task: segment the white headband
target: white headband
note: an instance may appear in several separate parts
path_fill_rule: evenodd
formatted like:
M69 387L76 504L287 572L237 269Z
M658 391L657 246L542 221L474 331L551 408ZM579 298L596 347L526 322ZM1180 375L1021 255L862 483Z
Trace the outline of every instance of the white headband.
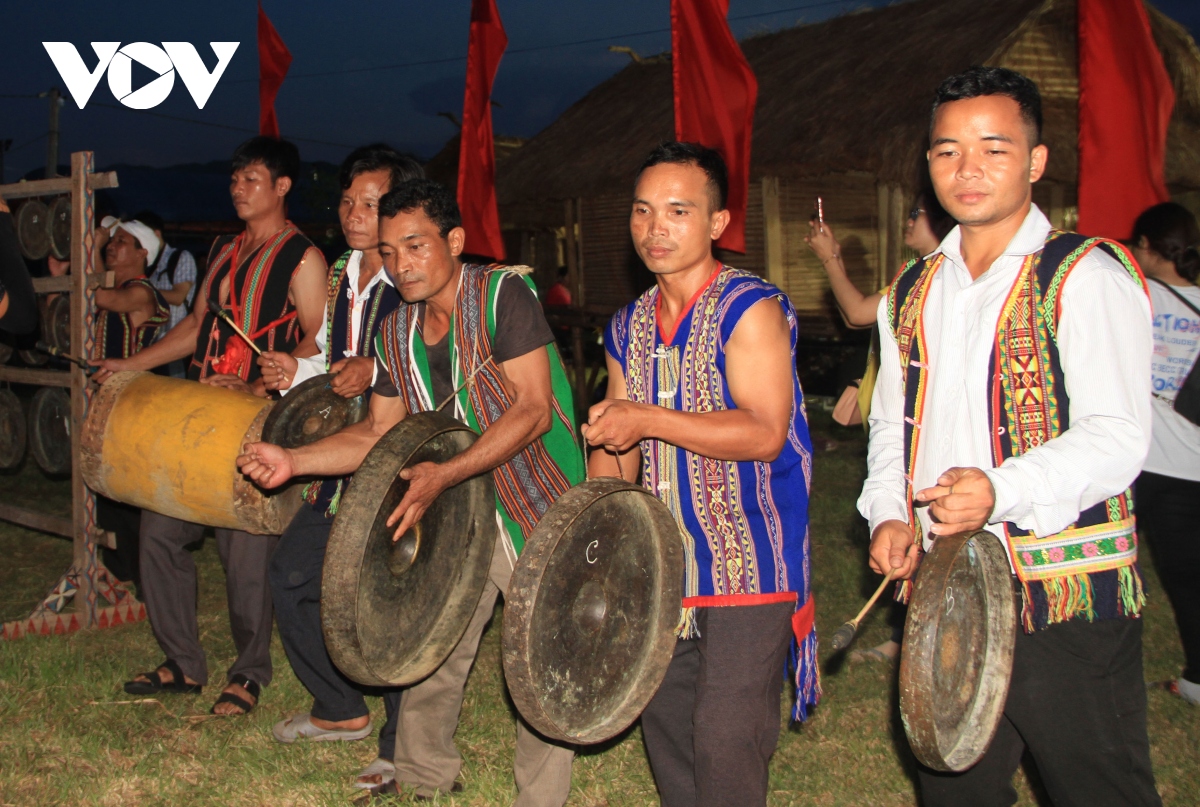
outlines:
M115 233L116 228L123 229L135 237L140 244L147 252L147 271L151 270L154 266L161 247L160 240L151 227L137 220L127 221L119 221L110 216L106 216L101 222L102 226L109 228L110 236Z

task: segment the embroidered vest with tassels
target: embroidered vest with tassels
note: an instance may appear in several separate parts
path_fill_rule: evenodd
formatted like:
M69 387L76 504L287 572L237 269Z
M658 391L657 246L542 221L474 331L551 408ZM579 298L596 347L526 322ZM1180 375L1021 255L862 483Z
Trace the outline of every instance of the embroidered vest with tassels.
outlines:
M333 364L354 356L370 358L374 355L374 343L384 318L401 305L401 298L391 284L381 280L367 294L361 310L362 321L357 342L351 347L352 327L350 320L352 313L346 268L353 253L352 249L339 257L330 268L326 305L325 360L325 372L329 373ZM304 500L319 508L323 507L328 517L336 516L341 495L352 476L312 481L304 489ZM368 404L373 390L369 387L362 395Z
M1057 437L1070 425L1068 396L1057 343L1057 327L1061 317L1061 290L1072 269L1093 249L1101 249L1119 262L1145 292L1147 287L1139 268L1124 247L1108 240L1052 231L1042 251L1026 257L1002 308L990 363L989 420L994 466ZM1075 618L1090 620L1138 616L1146 599L1137 562L1137 544L1132 493L1128 490L1082 511L1076 522L1057 534L1038 537L1008 521L1002 525L1013 565L1024 590L1022 620L1027 633ZM924 304L933 278L945 261L941 252L928 261L907 263L892 285L887 298L887 315L897 342L905 394L904 449L910 524L917 524L912 508L914 468L920 441L928 377L928 352L922 322ZM897 597L906 600L912 584L904 584Z
M553 396L552 429L493 471L499 514L515 551L519 553L532 530L553 501L587 476L582 453L578 443L572 394L556 345L552 342L542 348L548 352ZM496 306L501 283L508 276L518 276L533 290L533 282L502 267L465 264L462 270L456 305L450 324L450 360L455 392L452 413L479 434L491 427L511 406L512 400L495 363L485 363L491 355L496 323ZM403 304L384 320L377 342L377 351L410 412L431 411L442 402L432 400L432 384L425 347L420 331L419 306Z

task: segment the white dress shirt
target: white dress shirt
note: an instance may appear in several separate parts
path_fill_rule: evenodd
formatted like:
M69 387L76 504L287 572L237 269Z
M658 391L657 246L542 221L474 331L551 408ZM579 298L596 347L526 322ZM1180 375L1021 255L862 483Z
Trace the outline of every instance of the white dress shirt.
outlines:
M995 468L989 431L989 362L994 346L1000 312L1025 258L1042 249L1051 225L1039 209L1034 205L1004 253L980 276L973 280L962 257L960 228L954 227L938 249L946 258L930 284L924 311L928 374L922 429L914 471L913 492L936 485L936 479L950 467L975 467L985 470L995 490L995 506L987 528L1003 539L1002 522L1011 522L1041 538L1061 531L1077 519L1081 511L1123 491L1134 481L1146 457L1151 433L1151 321L1149 299L1119 263L1097 248L1088 253L1071 272L1061 291L1062 312L1057 341L1069 403L1069 427L1057 437ZM857 505L873 531L885 520L908 521L904 455L904 398L898 349L885 306L881 304L878 319L881 347L881 365L871 407L867 479ZM925 507L916 509L926 550L931 546L931 516Z
M373 276L362 293L358 293L358 283L362 252L358 250L354 250L347 262L344 275L346 280L344 287L351 301L350 320L352 344L358 345L366 311L365 301L373 288L380 283L393 285L386 269L382 268ZM298 365L296 374L288 389L293 389L305 380L325 373L327 347L326 338L328 319L331 314L330 305L327 300L320 326L315 339L319 353L313 356L297 359ZM377 363L373 366L372 385L376 378L378 367ZM284 395L289 390L280 390Z

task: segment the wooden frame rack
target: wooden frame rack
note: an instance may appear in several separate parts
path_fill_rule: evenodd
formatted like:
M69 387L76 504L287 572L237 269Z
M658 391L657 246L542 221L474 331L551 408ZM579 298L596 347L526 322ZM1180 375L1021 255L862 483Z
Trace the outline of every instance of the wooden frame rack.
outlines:
M71 393L72 510L70 520L0 502L0 519L73 540L73 562L49 594L28 617L0 625L0 639L67 633L81 629L113 626L145 619L145 607L115 581L97 558L96 546L104 540L95 524L95 498L84 482L79 465L82 429L92 393L85 371L73 364L69 371L0 366L0 382L66 387ZM70 320L71 344L76 355L94 356L95 290L104 276L95 272L93 249L95 222L94 191L118 186L116 172L94 173L94 153L84 151L71 154L71 176L0 185L0 196L7 200L65 194L71 194L71 272L69 276L34 279L36 293L66 293L71 295ZM74 611L65 608L74 599ZM100 597L109 603L101 607Z

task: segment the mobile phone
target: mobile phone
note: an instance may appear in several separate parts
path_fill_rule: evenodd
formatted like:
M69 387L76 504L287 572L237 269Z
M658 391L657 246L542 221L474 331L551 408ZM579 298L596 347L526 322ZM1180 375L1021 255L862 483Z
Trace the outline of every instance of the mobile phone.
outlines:
M823 214L823 202L822 197L818 196L816 199L817 216L819 225L819 232L823 233L823 225L824 221Z

